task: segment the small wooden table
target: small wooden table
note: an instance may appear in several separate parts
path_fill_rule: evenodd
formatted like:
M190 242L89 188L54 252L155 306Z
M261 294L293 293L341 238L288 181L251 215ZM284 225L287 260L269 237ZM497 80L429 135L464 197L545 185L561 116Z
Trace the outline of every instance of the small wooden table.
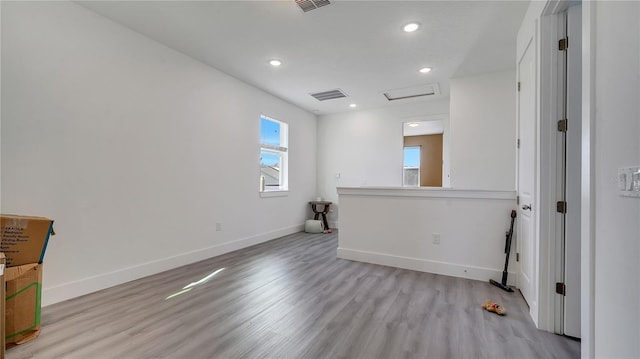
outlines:
M329 213L332 202L326 201L310 201L309 203L311 206L312 210L314 213L314 220L318 220L319 216L322 215L322 219L324 226L325 230L331 229L329 227L329 226L327 218L327 214ZM324 206L322 210L318 210L318 209L319 204L320 205Z

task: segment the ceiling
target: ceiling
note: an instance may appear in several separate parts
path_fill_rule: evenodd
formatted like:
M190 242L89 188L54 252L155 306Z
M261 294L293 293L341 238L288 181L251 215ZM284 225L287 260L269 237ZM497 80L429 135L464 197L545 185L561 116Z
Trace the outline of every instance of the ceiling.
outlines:
M389 106L448 98L450 78L515 68L516 34L528 6L528 1L358 1L332 0L331 4L305 13L292 0L282 1L78 1L81 5L161 43L313 113L327 114L354 110L347 105L354 103L361 109ZM382 94L388 90L409 88L434 84L439 91L436 95L391 101ZM319 102L310 93L340 88L349 97ZM411 21L418 21L422 26L413 33L402 32L402 26ZM276 68L268 64L271 59L282 60L282 65ZM426 75L418 72L421 67L432 67L432 71Z
M403 123L403 136L414 136L425 135L440 134L444 133L445 126L443 120L429 120L427 121L415 121L407 122Z

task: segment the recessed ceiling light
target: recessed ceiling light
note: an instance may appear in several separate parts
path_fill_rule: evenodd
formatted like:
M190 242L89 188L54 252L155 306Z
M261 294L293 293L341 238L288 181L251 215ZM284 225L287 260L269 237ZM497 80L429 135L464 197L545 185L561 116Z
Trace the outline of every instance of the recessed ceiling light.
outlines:
M420 24L416 22L412 22L403 26L403 30L408 33L416 31L420 26Z
M419 70L419 72L424 74L428 73L433 69L429 67L424 67Z
M273 59L269 61L269 64L275 67L277 67L281 65L283 63L279 60Z
M411 122L413 123L408 123L408 126L411 127L415 127L419 126L419 123L415 122Z
M352 108L358 107L357 106L357 104L353 103L352 103L348 106Z

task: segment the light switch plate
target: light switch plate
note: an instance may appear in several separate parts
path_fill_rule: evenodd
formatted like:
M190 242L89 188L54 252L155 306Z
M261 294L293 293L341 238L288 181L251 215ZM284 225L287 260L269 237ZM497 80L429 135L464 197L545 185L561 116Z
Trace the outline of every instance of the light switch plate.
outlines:
M630 167L622 167L618 169L618 186L619 192L621 196L630 197L636 197L640 198L640 166L634 166Z

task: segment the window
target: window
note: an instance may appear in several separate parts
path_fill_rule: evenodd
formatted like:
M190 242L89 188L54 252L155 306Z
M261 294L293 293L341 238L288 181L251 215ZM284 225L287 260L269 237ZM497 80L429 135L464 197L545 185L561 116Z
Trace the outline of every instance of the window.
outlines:
M260 192L288 191L288 125L284 123L265 116L261 116L260 123Z
M403 185L406 186L416 186L416 187L420 185L420 154L421 146L410 146L408 147L404 147L404 153L403 176Z

